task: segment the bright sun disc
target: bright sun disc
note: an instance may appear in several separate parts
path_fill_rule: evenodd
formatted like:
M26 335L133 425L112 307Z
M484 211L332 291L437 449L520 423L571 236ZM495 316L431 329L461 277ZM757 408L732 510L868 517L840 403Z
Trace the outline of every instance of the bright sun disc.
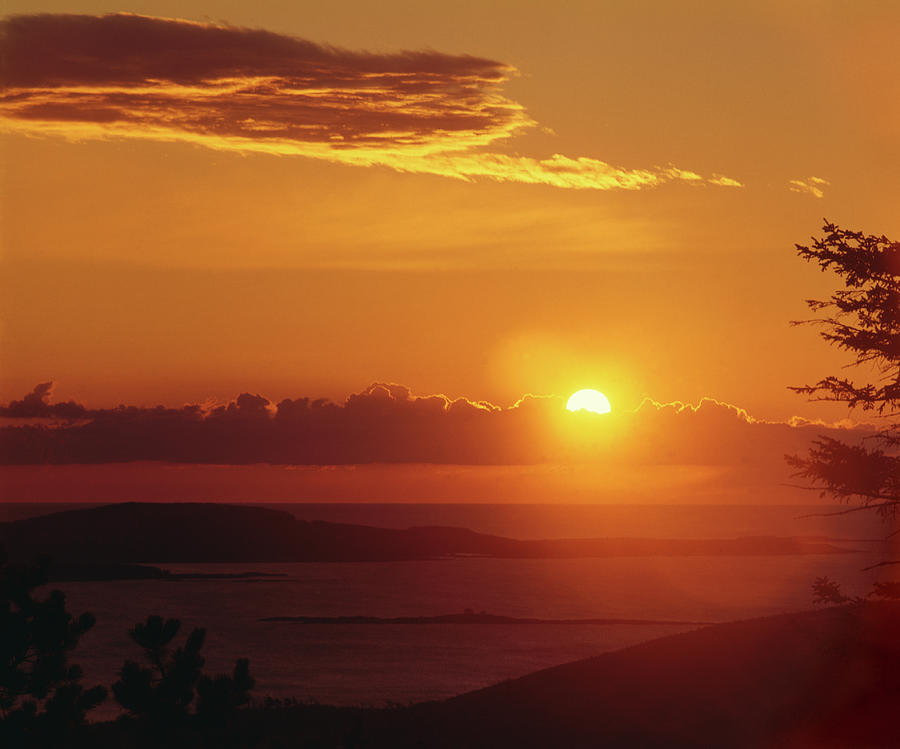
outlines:
M610 402L604 394L596 390L590 389L583 389L574 393L569 399L566 405L567 410L572 411L586 410L592 412L600 414L610 413L611 409Z

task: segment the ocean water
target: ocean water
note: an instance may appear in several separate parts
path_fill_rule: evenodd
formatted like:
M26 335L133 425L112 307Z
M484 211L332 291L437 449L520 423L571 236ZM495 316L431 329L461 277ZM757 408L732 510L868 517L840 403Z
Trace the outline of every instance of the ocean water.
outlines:
M80 646L74 661L84 666L89 682L110 684L126 658L138 659L139 652L126 636L127 628L152 613L182 619L185 630L200 625L208 631L207 654L210 670L227 671L238 657L249 657L259 696L291 697L331 704L388 704L447 697L541 669L689 629L695 625L633 624L315 624L259 621L268 616L431 616L473 610L511 616L546 618L628 618L714 622L809 609L811 580L823 574L842 581L848 589L864 592L879 575L861 569L882 557L869 553L791 557L711 557L538 560L463 559L421 562L338 564L243 565L241 569L288 573L286 578L258 582L219 580L62 583L72 611L92 610L99 621ZM178 571L222 571L223 565L179 565ZM99 716L112 716L115 707L109 703Z
M227 671L238 657L249 657L259 696L291 697L324 703L381 705L447 697L547 667L625 647L699 625L652 624L653 620L716 622L810 609L812 579L825 575L842 582L848 593L865 593L874 581L894 574L891 568L862 569L885 558L886 543L868 540L883 538L886 528L864 513L836 518L798 518L819 507L579 507L448 505L279 505L301 517L395 527L418 525L461 525L485 532L518 537L638 536L708 538L750 535L798 535L853 539L854 554L741 557L664 557L548 560L464 559L412 562L301 564L164 565L178 572L262 571L286 574L278 579L86 582L59 584L74 612L92 611L99 621L72 657L85 668L87 682L111 684L125 658L140 659L140 653L127 636L128 628L151 613L182 619L184 631L197 625L207 628L206 654L210 671ZM270 616L433 616L462 612L465 608L506 616L552 619L620 618L649 620L647 624L316 624L259 621ZM113 716L115 707L108 702L95 717Z

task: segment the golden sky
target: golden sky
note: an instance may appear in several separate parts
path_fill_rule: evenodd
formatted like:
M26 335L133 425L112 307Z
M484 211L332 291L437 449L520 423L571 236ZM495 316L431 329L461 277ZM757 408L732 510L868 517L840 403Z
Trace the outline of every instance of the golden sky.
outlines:
M644 398L697 403L704 396L739 405L759 419L842 418L846 410L805 403L785 388L832 373L844 360L807 329L787 326L805 313L803 299L828 294L833 280L797 260L792 246L818 232L824 216L850 229L900 236L900 63L895 52L900 5L883 2L333 2L53 2L6 0L5 13L54 15L9 21L0 116L2 156L0 402L22 397L38 382L56 381L56 398L90 405L223 403L248 390L273 401L304 396L341 400L375 382L400 382L414 392L512 405L526 392L563 396L585 386L603 390L617 409L635 409Z

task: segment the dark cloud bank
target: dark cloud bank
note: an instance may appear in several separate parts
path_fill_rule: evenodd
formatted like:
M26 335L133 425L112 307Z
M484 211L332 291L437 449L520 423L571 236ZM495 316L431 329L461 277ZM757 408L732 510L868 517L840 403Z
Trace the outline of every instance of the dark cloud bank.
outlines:
M510 126L523 124L518 107L490 101L490 89L509 75L509 66L482 58L426 52L376 54L343 50L265 31L124 14L102 16L45 14L11 17L0 24L5 49L0 81L7 93L3 100L9 117L21 119L118 123L254 139L283 138L301 142L372 141L385 137L407 143L430 138L437 132L506 130Z
M108 133L162 139L183 138L215 147L238 147L322 157L344 150L374 149L415 150L482 145L532 123L519 106L498 94L495 89L514 71L509 65L487 59L429 51L382 54L350 51L266 31L128 14L90 15L44 14L12 17L0 22L4 53L0 76L0 114L12 122L96 126ZM83 138L90 130L83 128L72 133Z
M206 410L195 404L180 408L120 406L114 409L90 409L75 402L51 403L51 383L42 383L23 398L0 407L6 425L0 428L0 453L4 464L85 464L142 461L219 464L340 465L374 463L414 463L488 465L517 465L575 462L749 466L779 462L784 454L801 452L821 433L853 440L869 434L868 428L843 429L802 422L792 424L757 421L736 407L706 399L697 407L646 402L636 411L601 415L565 412L563 398L527 396L509 408L437 395L416 398L402 385L375 384L340 403L306 398L286 399L275 405L260 395L245 393L229 404Z

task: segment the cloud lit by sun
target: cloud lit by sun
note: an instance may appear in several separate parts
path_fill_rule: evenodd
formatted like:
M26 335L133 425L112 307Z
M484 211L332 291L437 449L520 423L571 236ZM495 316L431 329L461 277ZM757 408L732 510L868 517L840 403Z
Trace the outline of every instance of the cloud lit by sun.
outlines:
M672 182L741 188L741 181L715 173L708 176L669 163L641 168L624 168L596 158L555 153L546 158L482 151L537 125L521 104L505 95L502 87L519 72L511 65L491 59L426 51L385 54L351 51L267 31L123 13L100 16L48 15L15 16L0 22L7 49L0 79L0 130L31 135L54 135L74 139L138 138L163 142L179 141L224 150L300 156L358 166L385 166L400 172L432 174L468 181L477 178L584 190L637 190ZM35 49L41 50L41 65L32 64Z

